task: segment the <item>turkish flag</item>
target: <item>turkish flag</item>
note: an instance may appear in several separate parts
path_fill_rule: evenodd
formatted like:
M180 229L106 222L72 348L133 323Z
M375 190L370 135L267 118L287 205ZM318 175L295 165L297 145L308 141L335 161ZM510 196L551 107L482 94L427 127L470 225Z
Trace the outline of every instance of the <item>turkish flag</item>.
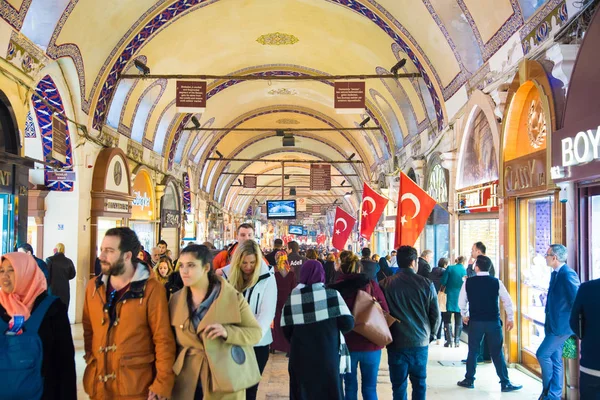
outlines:
M395 248L404 245L414 246L437 202L430 196L405 174L401 172L400 179L399 195L396 220L396 229Z
M338 250L343 251L347 241L353 229L356 219L349 214L343 210L338 206L336 209L335 219L333 232L332 243L333 247L337 248Z
M360 228L360 233L363 238L369 239L371 236L388 202L387 198L378 194L368 185L364 182L363 191L363 199L361 205Z

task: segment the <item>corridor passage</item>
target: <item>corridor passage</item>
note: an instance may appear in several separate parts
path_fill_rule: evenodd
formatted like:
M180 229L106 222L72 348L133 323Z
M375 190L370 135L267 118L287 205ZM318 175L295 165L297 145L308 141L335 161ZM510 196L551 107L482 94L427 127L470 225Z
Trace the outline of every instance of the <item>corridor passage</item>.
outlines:
M442 346L433 344L430 348L428 375L428 388L427 399L439 400L500 399L537 400L541 391L541 382L513 368L509 369L509 374L512 382L524 385L522 391L510 393L501 393L499 383L492 364L478 365L476 387L473 391L456 386L456 382L464 377L465 367L459 360L466 358L467 350L465 343L459 349L447 349ZM258 400L270 400L289 399L288 387L289 377L287 370L287 358L281 353L271 356L264 373L259 389ZM85 367L85 363L83 359L83 329L81 324L72 325L74 341L75 341L78 384L78 400L89 399L83 389L81 381ZM378 382L378 390L379 400L392 400L392 392L387 363L387 352L383 350Z

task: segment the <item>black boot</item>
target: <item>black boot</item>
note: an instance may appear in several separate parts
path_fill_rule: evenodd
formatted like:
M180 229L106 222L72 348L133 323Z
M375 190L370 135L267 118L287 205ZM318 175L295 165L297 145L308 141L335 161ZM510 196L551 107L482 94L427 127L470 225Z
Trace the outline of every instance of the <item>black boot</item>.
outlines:
M462 322L460 319L459 321L455 321L454 332L454 343L455 347L459 347L460 343L460 339L462 331Z
M449 323L444 323L444 327L445 341L444 347L451 347L453 339L452 336L451 324Z

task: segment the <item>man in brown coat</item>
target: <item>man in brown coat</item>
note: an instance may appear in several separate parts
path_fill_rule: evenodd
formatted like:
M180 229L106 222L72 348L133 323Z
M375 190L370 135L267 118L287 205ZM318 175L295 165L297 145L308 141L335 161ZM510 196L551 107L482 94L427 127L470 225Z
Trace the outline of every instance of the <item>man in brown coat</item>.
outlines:
M102 273L87 284L83 316L85 359L87 364L83 379L84 389L91 399L118 399L161 400L170 398L174 382L173 365L175 357L175 343L170 323L168 305L164 288L156 279L152 278L149 269L135 258L141 246L135 232L128 228L114 228L107 231L102 241L100 258Z

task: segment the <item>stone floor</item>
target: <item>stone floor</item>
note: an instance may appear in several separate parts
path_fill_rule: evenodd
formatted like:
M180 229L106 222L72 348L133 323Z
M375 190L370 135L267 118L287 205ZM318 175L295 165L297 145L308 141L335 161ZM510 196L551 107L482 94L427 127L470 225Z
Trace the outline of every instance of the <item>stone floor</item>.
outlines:
M465 367L459 360L466 358L466 344L457 349L448 349L436 344L431 344L429 356L427 399L451 399L455 396L459 396L460 400L477 399L537 399L541 391L541 382L513 368L508 370L512 382L525 385L521 391L513 393L501 393L495 370L492 364L478 365L476 388L472 390L457 387L455 383L463 378L465 371ZM259 388L258 399L265 400L288 399L288 385L287 358L279 353L271 356L263 375ZM83 344L82 325L73 325L73 334L75 342L78 384L78 399L89 399L83 390L81 380L85 366L83 358ZM386 351L383 351L378 383L378 394L380 400L392 399Z

